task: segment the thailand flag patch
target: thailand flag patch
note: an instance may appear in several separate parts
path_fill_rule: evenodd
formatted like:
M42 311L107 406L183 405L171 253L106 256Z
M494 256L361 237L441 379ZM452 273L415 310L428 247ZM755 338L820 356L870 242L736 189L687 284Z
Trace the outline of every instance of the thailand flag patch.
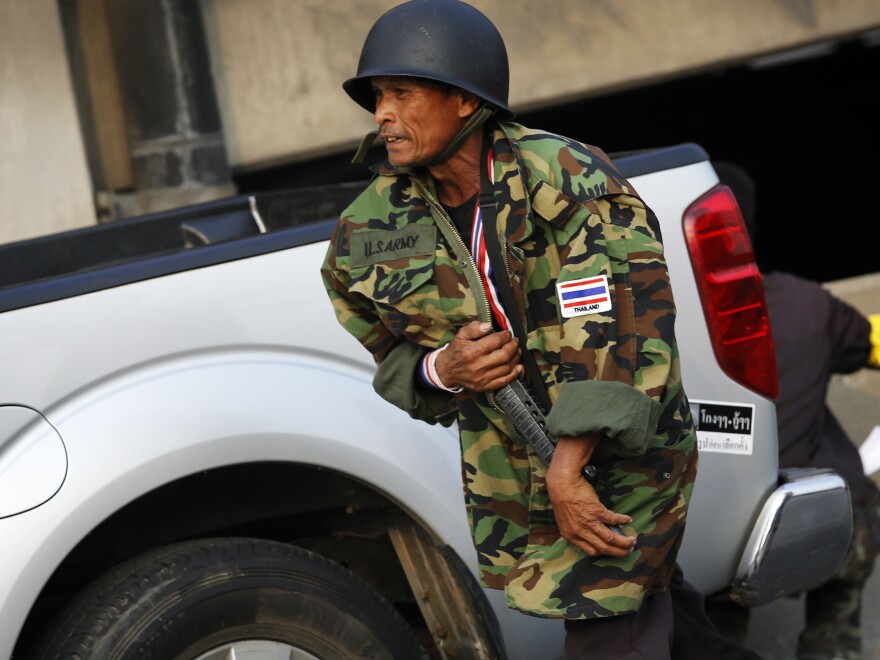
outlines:
M558 300L563 317L568 318L589 314L605 312L611 309L611 298L609 290L607 276L603 275L597 276L557 283Z

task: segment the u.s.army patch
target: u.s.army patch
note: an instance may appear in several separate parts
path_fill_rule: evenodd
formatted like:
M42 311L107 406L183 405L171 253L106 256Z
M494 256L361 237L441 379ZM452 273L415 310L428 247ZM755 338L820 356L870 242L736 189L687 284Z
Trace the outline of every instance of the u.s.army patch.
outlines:
M427 225L410 225L397 230L362 229L352 232L350 247L350 264L352 268L361 267L408 257L433 255L436 245L436 227Z
M604 274L596 276L556 283L560 309L563 317L567 318L608 311L612 308L607 278Z

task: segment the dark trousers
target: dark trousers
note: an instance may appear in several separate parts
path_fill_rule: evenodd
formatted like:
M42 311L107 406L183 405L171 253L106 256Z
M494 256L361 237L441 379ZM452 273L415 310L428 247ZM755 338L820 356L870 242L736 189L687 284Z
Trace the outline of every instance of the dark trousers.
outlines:
M566 621L565 660L642 660L707 660L759 660L760 656L719 634L705 612L703 595L684 580L681 569L677 566L667 592L648 597L636 613L599 619Z

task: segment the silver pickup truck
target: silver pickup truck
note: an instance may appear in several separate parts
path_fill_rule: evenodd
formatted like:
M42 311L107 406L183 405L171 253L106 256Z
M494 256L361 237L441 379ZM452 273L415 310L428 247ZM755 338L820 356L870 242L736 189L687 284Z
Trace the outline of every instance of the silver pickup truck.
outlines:
M356 183L238 197L0 247L0 657L41 660L58 657L191 659L384 657L405 658L560 658L561 622L527 617L507 609L500 594L479 589L461 492L459 450L455 430L418 423L373 394L371 358L335 321L318 274L334 219L364 185ZM680 559L688 579L706 594L723 593L753 606L814 585L833 574L848 544L851 512L845 483L832 471L778 471L774 406L775 366L760 281L734 200L699 146L689 144L618 156L615 161L659 217L679 313L677 326L684 381L699 429L700 469Z

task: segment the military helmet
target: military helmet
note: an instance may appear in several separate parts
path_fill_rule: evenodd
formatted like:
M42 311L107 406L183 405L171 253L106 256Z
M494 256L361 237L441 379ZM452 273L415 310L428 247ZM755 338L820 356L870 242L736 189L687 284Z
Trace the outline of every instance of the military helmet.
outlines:
M375 109L375 99L369 78L376 76L396 75L428 79L448 84L473 93L498 110L498 114L505 117L513 116L508 107L509 71L507 53L502 37L492 22L475 8L458 0L413 0L392 8L378 19L368 34L363 47L356 75L343 83L343 88L354 101L372 113Z

